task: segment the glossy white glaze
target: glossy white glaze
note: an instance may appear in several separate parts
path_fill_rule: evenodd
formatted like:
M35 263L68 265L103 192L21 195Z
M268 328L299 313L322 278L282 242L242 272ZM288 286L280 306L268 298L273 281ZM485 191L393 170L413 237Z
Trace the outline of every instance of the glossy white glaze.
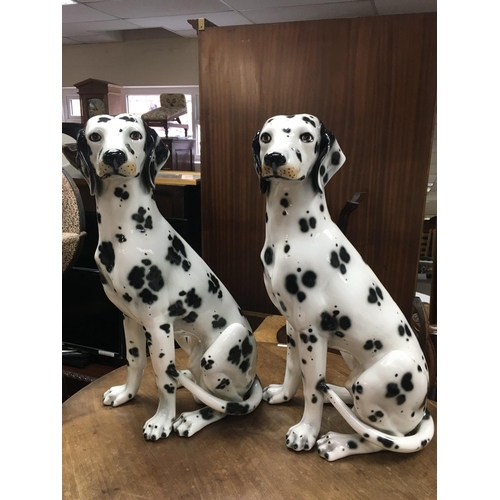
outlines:
M99 235L95 258L106 295L123 312L128 365L125 385L110 388L103 396L104 405L118 406L132 399L138 391L146 361L148 347L158 387L159 403L156 414L145 423L144 438L153 441L169 435L173 430L182 436L190 436L207 425L229 414L245 414L254 410L261 401L262 389L255 373L257 347L251 328L231 294L202 259L161 215L153 196L155 176L168 159L169 152L154 130L146 126L139 116L123 114L117 116L101 115L89 119L76 144L63 146L63 152L74 167L81 171L96 199ZM182 414L176 420L176 405L175 396L178 385L184 384L198 400L209 406L199 410ZM174 338L189 355L189 370L181 371L176 370Z
M346 160L336 139L315 116L303 114L291 116L276 116L268 119L253 141L255 167L260 180L261 191L266 194L266 235L261 257L264 269L264 281L270 299L287 320L288 352L284 383L265 387L263 398L271 404L284 402L293 397L302 379L304 390L304 412L301 421L287 432L287 446L297 451L312 449L316 441L320 455L330 461L354 454L375 452L385 450L408 453L420 450L431 440L434 430L432 419L426 408L426 396L429 377L426 362L416 337L399 308L368 265L330 217L323 188ZM333 404L356 432L352 436L330 433L317 441L325 396ZM344 388L331 385L325 379L327 352L328 347L340 350L351 371ZM416 429L415 436L404 436Z

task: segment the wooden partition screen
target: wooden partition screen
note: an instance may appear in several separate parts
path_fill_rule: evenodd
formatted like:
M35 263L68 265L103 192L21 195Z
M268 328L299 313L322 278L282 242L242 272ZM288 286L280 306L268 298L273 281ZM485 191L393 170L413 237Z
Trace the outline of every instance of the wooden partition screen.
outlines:
M212 27L199 32L202 199L202 239L203 257L229 289L244 310L277 314L264 288L259 255L264 241L265 203L254 168L251 145L254 135L269 117L278 114L310 113L317 116L336 137L348 160L327 186L326 194L332 219L336 218L347 201L357 192L367 193L349 221L347 235L408 317L416 286L417 266L432 142L436 102L436 17L435 13L228 27Z

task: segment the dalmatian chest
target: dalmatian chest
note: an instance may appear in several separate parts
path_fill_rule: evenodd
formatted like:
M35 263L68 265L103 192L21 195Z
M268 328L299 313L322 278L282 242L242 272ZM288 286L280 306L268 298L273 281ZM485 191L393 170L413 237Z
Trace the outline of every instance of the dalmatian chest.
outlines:
M261 254L265 285L268 293L277 309L302 332L313 332L315 336L328 337L331 346L353 354L360 363L382 356L387 349L401 349L418 354L418 342L391 297L355 248L331 219L322 196L316 194L301 185L298 194L294 185L286 181L274 181L268 196L266 218L266 238ZM387 314L394 318L393 335L381 342L378 332L385 329ZM357 331L371 332L366 335L355 335ZM307 199L308 191L311 199Z
M109 189L115 193L112 197L107 197L105 202L100 200L97 208L99 231L99 240L95 254L95 260L99 268L103 284L108 295L114 295L126 306L132 307L132 303L153 307L160 297L165 295L167 288L166 266L171 267L167 259L170 249L170 258L180 264L184 261L184 268L190 267L191 263L181 252L187 255L184 244L159 215L155 204L144 199L136 203L132 195L128 196L127 183L117 183ZM178 250L174 250L174 237L176 246ZM172 272L176 272L176 267L172 267Z
M293 308L296 304L312 307L307 297L319 297L332 278L325 279L325 272L332 270L332 258L339 271L332 277L340 282L338 286L347 285L349 278L346 273L348 262L360 258L351 246L342 244L344 238L340 231L332 222L326 205L320 200L313 202L304 199L304 189L297 190L296 186L286 181L276 181L269 195L268 208L266 215L266 238L261 254L266 284L278 301ZM280 309L284 312L287 308L280 305Z
M106 206L105 216L98 213L100 236L95 255L104 289L108 297L124 314L141 322L140 318L166 315L174 322L181 322L183 330L196 334L203 325L211 325L210 331L215 339L230 322L247 322L238 310L228 313L223 311L225 300L231 296L228 291L201 259L159 214L155 204L143 203L127 205L132 196L125 200L116 198L111 201L115 216L108 217L112 207ZM101 200L98 210L105 206ZM116 216L118 210L121 214L120 218Z

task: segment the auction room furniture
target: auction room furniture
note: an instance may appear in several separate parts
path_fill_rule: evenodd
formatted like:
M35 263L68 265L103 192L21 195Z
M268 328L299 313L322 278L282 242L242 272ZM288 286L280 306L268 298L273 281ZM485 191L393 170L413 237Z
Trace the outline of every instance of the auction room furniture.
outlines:
M437 437L421 452L405 455L383 451L376 454L354 456L330 463L320 457L315 450L296 453L285 446L285 435L289 427L300 420L303 408L303 394L301 390L287 404L271 405L264 402L251 414L244 416L230 416L209 426L190 438L172 435L157 442L144 441L141 427L156 411L158 397L152 367L148 362L142 384L135 399L116 409L102 405L102 394L113 385L124 384L126 374L124 366L95 381L70 398L62 405L63 425L62 487L64 500L98 500L112 498L123 500L140 498L157 499L249 500L297 498L319 500L336 498L362 500L417 498L421 500L437 498L436 463ZM258 343L258 360L257 371L263 386L283 381L287 348L276 344L276 332L284 324L283 317L267 317L255 333ZM330 431L351 432L349 428L331 405L325 403L321 433ZM329 353L327 381L342 385L348 372L340 355ZM177 391L177 414L197 408L190 393L183 388ZM185 366L187 357L181 349L176 350L177 367ZM436 404L429 402L428 407L436 423Z
M89 78L73 85L78 89L80 101L82 124L86 124L89 118L102 114L117 115L126 111L124 99L122 93L122 86L106 81Z
M195 171L195 166L194 160L195 158L195 139L175 137L175 138L166 137L161 139L166 145L170 152L169 158L162 170L189 171Z
M182 123L179 118L187 113L187 108L185 96L184 94L171 93L164 93L160 95L160 107L149 111L146 113L142 114L142 118L149 126L153 127L160 126L164 128L166 137L168 137L168 128L183 128L187 138L188 130L188 125Z
M83 202L79 192L78 188L68 172L63 169L62 172L62 271L63 273L73 265L82 249L85 235L85 218Z

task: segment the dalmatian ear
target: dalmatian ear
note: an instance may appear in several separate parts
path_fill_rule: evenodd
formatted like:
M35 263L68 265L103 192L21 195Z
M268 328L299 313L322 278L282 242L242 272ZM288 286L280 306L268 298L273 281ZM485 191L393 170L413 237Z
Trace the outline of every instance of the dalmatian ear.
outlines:
M141 178L143 187L149 192L155 188L155 179L157 174L165 164L169 158L170 152L168 148L161 140L156 131L149 127L143 122L146 134L146 158L141 171Z
M262 173L260 155L260 129L255 135L252 142L252 146L254 158L254 166L259 177L260 183L260 190L262 194L268 193L270 182L262 178Z
M331 132L326 129L322 123L321 128L321 137L319 151L317 160L311 172L311 178L314 187L318 192L323 193L324 187L333 176L341 167L346 160L345 156L341 150L338 142Z
M80 171L87 182L89 186L90 194L93 196L98 186L98 180L90 158L90 147L89 147L85 137L85 132L82 128L77 135L77 142L75 143L63 145L62 150L63 153L73 167Z

